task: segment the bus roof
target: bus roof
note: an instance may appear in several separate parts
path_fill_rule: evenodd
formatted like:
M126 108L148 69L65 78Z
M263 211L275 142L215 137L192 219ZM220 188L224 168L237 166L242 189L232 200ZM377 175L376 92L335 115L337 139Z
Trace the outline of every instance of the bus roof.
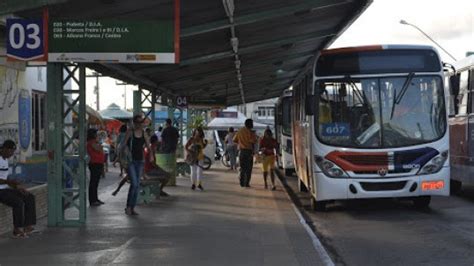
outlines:
M452 64L457 72L460 71L467 69L474 69L474 55L471 55L467 57L457 61Z
M357 52L372 51L376 51L394 49L408 49L415 50L413 49L428 50L432 50L436 51L434 47L426 45L397 45L393 44L395 45L374 45L364 46L346 47L330 49L323 50L322 49L321 54L333 54L348 53Z

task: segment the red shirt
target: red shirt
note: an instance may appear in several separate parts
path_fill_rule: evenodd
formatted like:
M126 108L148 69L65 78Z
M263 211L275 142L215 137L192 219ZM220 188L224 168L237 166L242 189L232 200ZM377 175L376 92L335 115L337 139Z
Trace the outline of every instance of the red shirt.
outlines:
M105 161L105 155L102 149L99 151L93 148L93 145L96 144L100 146L100 144L94 139L90 139L92 140L87 141L87 151L89 155L90 159L90 163L97 164L103 164Z
M263 150L264 155L273 155L275 154L274 150L276 149L278 145L277 141L273 138L265 138L265 137L260 140L259 147L260 150Z
M153 169L155 168L156 160L156 158L154 154L153 155L153 162L150 162L149 152L147 148L145 148L144 151L144 172L147 173ZM155 150L155 146L157 145L152 144L151 150Z

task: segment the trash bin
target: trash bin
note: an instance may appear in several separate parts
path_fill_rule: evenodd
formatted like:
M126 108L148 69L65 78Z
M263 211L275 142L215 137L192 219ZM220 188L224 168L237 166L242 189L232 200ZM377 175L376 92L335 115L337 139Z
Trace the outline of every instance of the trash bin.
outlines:
M156 156L156 164L171 175L169 182L168 181L167 186L176 186L176 167L177 169L176 160L176 154L172 153L157 153Z

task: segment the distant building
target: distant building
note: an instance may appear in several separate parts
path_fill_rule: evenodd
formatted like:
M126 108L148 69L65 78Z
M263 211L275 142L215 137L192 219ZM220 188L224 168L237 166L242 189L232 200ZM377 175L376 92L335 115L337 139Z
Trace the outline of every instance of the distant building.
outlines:
M273 130L275 121L274 122L275 116L275 105L278 98L269 99L256 102L248 103L244 105L239 105L238 110L243 113L247 117L252 119L256 122L264 124L270 126Z

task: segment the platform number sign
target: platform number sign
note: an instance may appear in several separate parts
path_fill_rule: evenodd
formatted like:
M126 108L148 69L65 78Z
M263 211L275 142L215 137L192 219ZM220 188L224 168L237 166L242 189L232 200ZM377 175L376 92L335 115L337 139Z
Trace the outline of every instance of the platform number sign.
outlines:
M187 97L185 96L178 96L176 99L176 104L178 108L186 109L188 106Z
M6 23L7 29L7 58L10 60L21 60L25 61L32 60L39 60L44 59L45 54L44 43L44 34L43 19L7 19Z

